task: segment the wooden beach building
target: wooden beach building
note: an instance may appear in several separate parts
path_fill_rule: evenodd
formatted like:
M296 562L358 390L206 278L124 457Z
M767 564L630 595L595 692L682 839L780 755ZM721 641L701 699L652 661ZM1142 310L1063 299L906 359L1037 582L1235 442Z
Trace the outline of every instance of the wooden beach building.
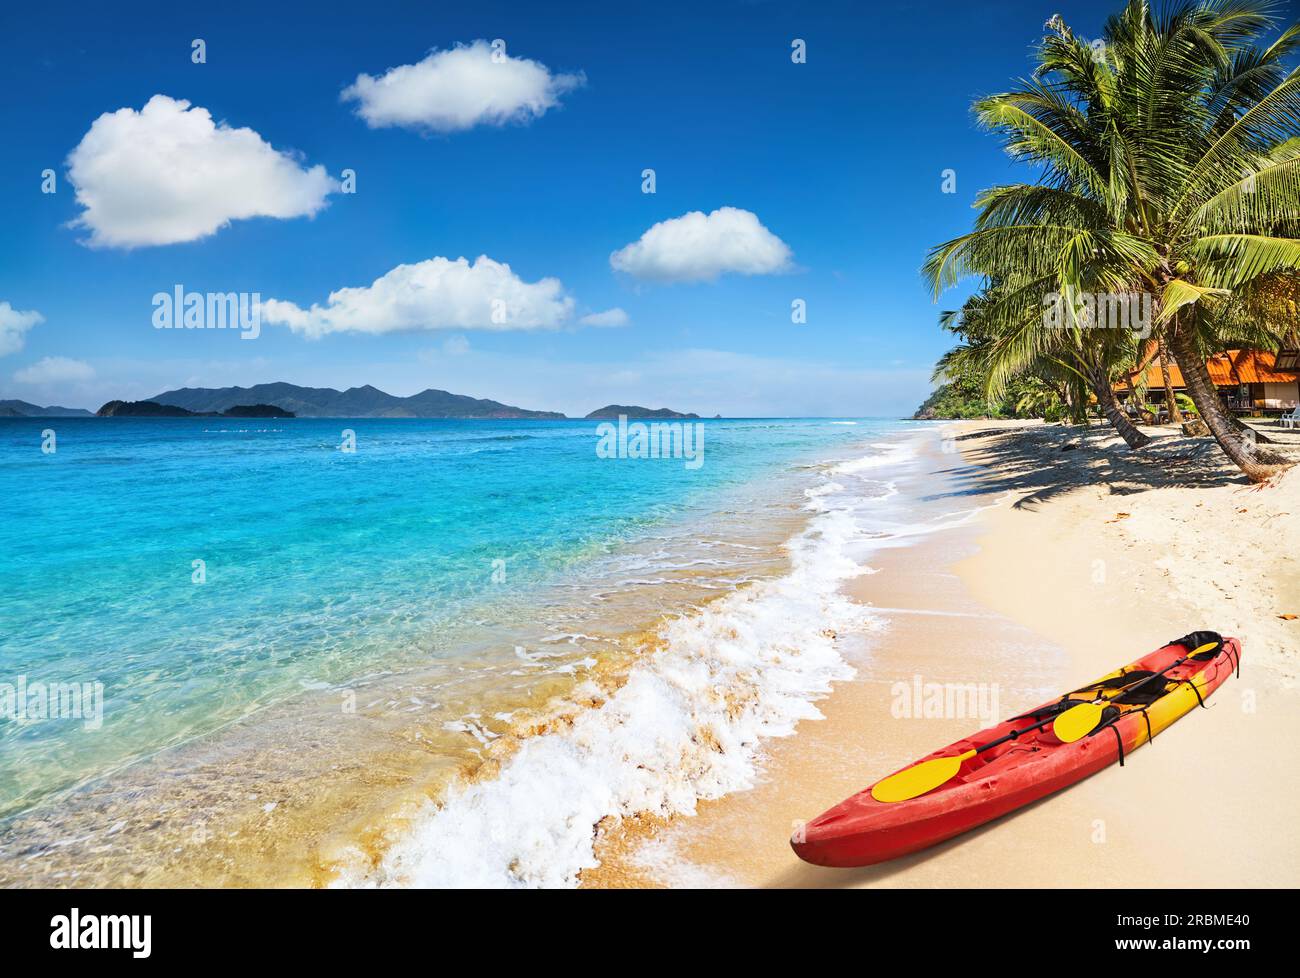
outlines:
M1300 403L1300 347L1285 347L1276 352L1251 349L1228 350L1207 360L1207 369L1226 408L1239 415L1264 416L1292 412ZM1125 402L1145 387L1145 403L1162 405L1165 398L1165 382L1155 343L1151 343L1138 370L1128 375L1127 381L1115 384L1117 395ZM1167 365L1170 383L1175 393L1186 393L1186 385L1180 370L1171 360Z

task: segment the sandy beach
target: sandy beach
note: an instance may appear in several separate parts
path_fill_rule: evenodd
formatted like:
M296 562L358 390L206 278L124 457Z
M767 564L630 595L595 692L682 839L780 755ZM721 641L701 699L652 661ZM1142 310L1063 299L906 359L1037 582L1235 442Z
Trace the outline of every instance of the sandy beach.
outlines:
M1265 487L1252 487L1227 464L1212 443L1150 428L1157 441L1136 457L1107 428L1077 429L1031 422L967 422L949 426L943 449L934 447L934 500L966 497L978 511L970 522L904 548L881 551L850 591L888 621L884 631L844 650L858 674L817 705L825 719L800 723L796 735L771 742L757 787L700 805L697 816L662 824L625 826L602 841L602 867L582 875L587 886L668 885L801 887L1294 886L1300 873L1300 844L1292 828L1299 790L1278 750L1293 742L1300 722L1296 648L1300 610L1300 573L1291 551L1300 535L1300 472ZM828 870L801 863L786 842L792 828L897 767L985 724L971 717L895 717L898 689L918 683L991 685L1001 716L1009 716L1199 628L1242 639L1244 671L1209 702L1129 760L1063 792L923 853L863 870Z

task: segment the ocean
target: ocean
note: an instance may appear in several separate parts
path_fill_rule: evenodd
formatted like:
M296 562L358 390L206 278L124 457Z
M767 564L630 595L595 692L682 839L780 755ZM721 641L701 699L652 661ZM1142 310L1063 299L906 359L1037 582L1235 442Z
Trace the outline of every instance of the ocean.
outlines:
M840 593L876 546L899 545L915 532L900 484L935 425L866 419L699 421L698 459L607 451L595 421L0 419L0 490L10 505L0 545L0 884L78 884L571 886L593 861L592 828L608 818L690 812L698 801L752 785L764 742L817 715L814 702L850 674L839 639L879 627L875 617Z

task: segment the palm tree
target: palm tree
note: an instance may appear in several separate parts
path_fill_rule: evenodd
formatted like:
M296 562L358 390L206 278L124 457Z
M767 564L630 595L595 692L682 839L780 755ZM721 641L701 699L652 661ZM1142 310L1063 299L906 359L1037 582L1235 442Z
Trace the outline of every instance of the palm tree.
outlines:
M1169 420L1171 424L1180 425L1184 422L1175 397L1169 371L1169 364L1166 346L1162 337L1157 337L1157 354L1165 396L1166 407L1169 413Z
M1090 296L1150 296L1156 337L1172 351L1197 410L1222 448L1252 481L1264 480L1291 463L1285 457L1261 447L1247 428L1226 412L1206 368L1206 355L1222 349L1229 337L1250 336L1257 344L1280 342L1276 327L1244 314L1259 283L1292 275L1300 268L1300 71L1287 69L1283 61L1300 50L1300 26L1292 26L1265 48L1258 42L1274 25L1270 6L1245 0L1198 0L1155 13L1145 0L1135 0L1108 21L1101 40L1087 44L1056 16L1049 20L1034 75L1012 90L975 103L978 119L1002 136L1010 154L1039 168L1037 182L995 188L980 195L975 231L933 248L924 268L935 295L970 274L996 284L1003 306L988 316L1017 340L1004 344L1005 370L1021 370L1043 350L1059 346L1053 330L1024 316L1023 309L1049 292L1063 297L1075 346L1114 349L1113 328L1086 313Z
M1071 405L1074 421L1086 423L1085 391L1090 391L1104 415L1132 449L1144 448L1150 440L1129 418L1114 391L1112 376L1119 364L1132 362L1134 338L1122 333L1108 334L1080 327L1044 329L1040 307L1025 302L1026 290L1012 285L990 285L967 300L960 312L945 312L940 325L963 337L965 344L950 351L939 361L935 375L960 368L984 379L986 399L992 402L1002 399L1014 378L1027 376L1059 382L1063 401Z

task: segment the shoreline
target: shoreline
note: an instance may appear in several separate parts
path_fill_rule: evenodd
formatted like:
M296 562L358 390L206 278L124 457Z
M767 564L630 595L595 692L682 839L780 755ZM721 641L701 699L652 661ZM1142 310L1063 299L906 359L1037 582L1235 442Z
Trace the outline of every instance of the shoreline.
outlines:
M792 568L789 547L815 517L802 490L827 482L825 448L791 457L776 480L737 484L726 497L686 508L682 516L612 551L597 575L552 588L524 644L497 641L463 678L403 671L313 690L82 785L50 804L15 815L0 836L1 867L10 885L280 886L370 884L386 856L450 785L488 785L527 744L572 727L591 706L615 698L638 663L656 655L675 619L690 642L694 625L718 602L786 577ZM880 436L868 428L833 449L830 458L855 463L880 452L869 443ZM338 699L351 688L356 694L356 715L339 719ZM762 640L781 631L779 619L747 636ZM810 615L791 614L803 645ZM289 741L309 747L304 751L284 751ZM775 691L758 690L752 698L761 702Z
M1272 745L1289 743L1299 725L1294 638L1300 627L1263 609L1300 612L1300 576L1293 570L1265 575L1300 532L1300 478L1262 491L1243 484L1206 444L1164 434L1141 461L1104 429L1076 430L1025 422L966 422L894 428L858 442L848 458L794 467L811 475L797 499L767 492L764 507L723 509L735 540L785 540L746 559L757 574L669 608L664 598L713 579L712 560L692 561L668 589L639 584L613 614L625 652L602 659L516 710L437 729L475 740L473 772L440 771L430 724L392 731L386 753L368 759L355 748L323 778L292 777L299 754L239 753L237 738L149 760L80 810L58 809L38 846L15 850L13 835L0 842L49 886L100 878L110 885L684 886L947 886L1290 885L1300 856L1286 819L1296 791L1271 783ZM828 870L802 864L786 843L792 829L879 777L952 740L1108 671L1186 632L1202 627L1243 638L1245 671L1212 704L1159 738L1170 746L920 854L864 870ZM989 715L898 716L899 692L933 685L990 693ZM1198 842L1200 819L1240 828L1252 848L1220 846L1183 869L1170 868ZM286 739L327 746L302 712L269 718ZM555 654L545 645L504 659L492 675L505 682ZM237 804L232 824L181 822L223 798ZM733 538L716 523L690 534L698 547ZM1194 760L1204 792L1165 756ZM115 870L129 851L149 872ZM149 778L171 780L171 792L148 793ZM106 862L60 872L87 853ZM1225 541L1209 559L1203 538ZM1177 807L1194 797L1195 819Z
M1154 448L1155 463L1132 460L1107 430L1078 431L1024 423L964 422L950 429L962 453L935 461L940 491L1001 504L980 514L977 523L871 558L874 573L851 584L848 590L889 622L874 646L850 660L859 672L818 705L826 719L801 725L795 735L771 744L756 788L702 805L698 816L626 834L606 850L607 864L583 880L593 886L660 885L810 887L1289 886L1297 881L1300 849L1288 817L1300 790L1275 778L1273 749L1292 740L1300 725L1295 656L1285 645L1300 623L1265 616L1264 606L1300 614L1300 588L1292 574L1264 574L1300 514L1300 479L1255 496L1203 445L1176 437ZM972 718L894 719L889 690L915 676L941 683L995 683L1003 716L1093 678L1198 627L1243 639L1243 670L1204 711L1196 711L1131 761L941 845L899 860L857 870L829 870L800 863L786 842L790 829L890 771L982 725ZM1240 531L1231 546L1256 558L1237 567L1185 556L1197 533L1221 537L1228 526Z
M781 508L796 516L797 531L781 543L783 571L774 576L744 581L713 599L666 616L615 688L578 687L583 706L538 735L525 738L487 776L456 785L439 803L423 805L404 833L371 865L346 867L337 885L444 887L571 887L600 868L603 839L625 826L649 825L687 815L709 799L744 791L753 785L764 742L790 735L800 721L817 717L816 704L853 671L842 657L837 635L874 629L876 618L842 591L842 583L862 572L849 554L865 533L852 511L853 505L891 498L893 488L874 477L910 463L916 438L893 427L842 456L797 465L812 477L796 501L787 499Z
M792 854L787 840L800 819L808 819L866 784L865 771L895 768L936 745L924 746L935 737L952 739L969 729L972 720L913 720L900 731L890 730L891 685L922 675L926 681L976 682L982 672L952 661L942 648L961 634L983 629L1002 637L1006 626L960 595L949 564L970 551L979 531L979 510L992 504L992 499L964 499L960 479L945 471L958 456L944 453L938 434L923 441L921 470L899 486L900 500L911 522L896 528L897 536L863 555L869 571L846 584L845 593L883 623L881 631L864 636L845 636L843 655L856 672L816 704L822 717L800 724L794 735L766 743L759 781L755 788L701 804L695 817L624 827L610 835L599 850L603 866L583 875L584 886L840 886L844 876L803 864ZM1013 658L1003 657L1000 681L1033 706L1053 680Z

